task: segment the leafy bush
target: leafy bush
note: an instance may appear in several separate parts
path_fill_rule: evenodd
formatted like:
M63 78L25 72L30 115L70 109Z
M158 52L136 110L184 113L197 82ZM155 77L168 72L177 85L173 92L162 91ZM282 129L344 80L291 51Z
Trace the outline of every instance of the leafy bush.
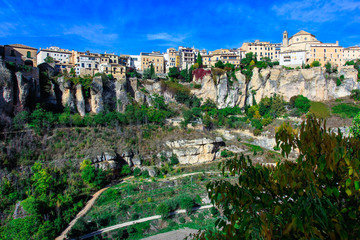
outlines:
M321 66L320 62L318 61L314 61L309 65L312 67L317 67Z
M170 211L170 209L168 205L165 203L163 202L159 204L156 209L156 214L161 215L162 219L166 219L169 215Z
M211 70L206 70L202 68L196 68L198 69L194 69L192 73L195 78L195 80L199 80L198 79L202 80L204 76L209 75L207 74L211 74Z
M353 89L351 92L351 98L352 98L357 101L359 101L360 99L360 89Z
M217 219L216 228L222 228L221 232L213 231L208 229L198 234L197 239L206 239L206 236L212 236L212 239L222 239L225 231L227 239L299 239L303 238L330 239L356 239L360 233L360 226L354 223L360 214L359 167L360 141L354 138L345 138L341 133L338 135L329 133L323 123L309 117L306 122L302 124L299 131L294 131L288 124L284 124L275 135L284 155L288 156L292 149L298 149L299 155L296 161L285 161L272 168L259 165L254 165L250 159L244 156L222 163L221 168L223 173L228 170L238 174L236 184L232 184L228 181L220 180L208 184L209 196L215 206L223 210L224 216ZM237 216L241 216L241 221L239 221ZM342 148L342 155L338 150Z
M171 157L170 158L170 163L171 165L175 165L179 163L179 161L177 155L173 153Z
M298 109L299 109L299 111L303 113L307 113L311 105L310 104L310 100L307 98L301 95L298 95L296 99L295 100L294 106Z
M141 169L136 167L133 172L134 177L140 176L141 174Z
M339 78L337 78L336 83L337 86L340 86L342 82L341 81Z
M360 112L360 108L356 106L343 103L344 104L335 105L337 106L332 107L332 112L339 115L344 118L353 118Z

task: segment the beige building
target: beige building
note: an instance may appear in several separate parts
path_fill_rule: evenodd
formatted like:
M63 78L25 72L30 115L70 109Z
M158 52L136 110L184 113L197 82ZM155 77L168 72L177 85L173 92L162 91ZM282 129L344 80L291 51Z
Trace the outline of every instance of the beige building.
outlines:
M217 49L219 50L212 51L211 54L211 61L209 66L215 66L215 65L220 59L224 64L229 63L233 64L235 67L239 67L240 65L241 60L239 51L236 49L230 49L232 50L226 49Z
M360 59L360 47L358 46L353 46L355 47L351 47L345 48L343 50L343 58L345 64L347 62L345 61L357 60L355 59Z
M10 45L5 45L4 48L4 60L7 61L22 65L28 65L36 67L37 65L37 49L21 44L12 44Z
M279 43L262 42L258 40L255 40L255 42L247 42L242 44L241 50L245 52L245 54L251 52L255 54L256 54L258 62L259 61L264 57L268 57L271 61L279 61L280 57L281 44Z
M178 51L174 48L169 48L165 54L164 53L164 57L166 62L166 72L170 71L169 70L169 68L175 67L179 68L180 66L180 56Z
M314 61L319 61L322 66L329 62L335 65L343 65L343 47L339 46L338 40L336 43L323 43L316 39L315 35L302 30L288 39L288 35L287 31L284 31L283 36L283 45L281 49L280 60L280 65L291 66L300 66L303 64L310 64ZM301 61L298 60L301 58Z
M164 55L159 52L153 52L151 53L140 53L141 61L141 71L143 71L146 69L150 68L151 64L153 64L154 68L156 73L165 73L165 67L164 62L165 64Z

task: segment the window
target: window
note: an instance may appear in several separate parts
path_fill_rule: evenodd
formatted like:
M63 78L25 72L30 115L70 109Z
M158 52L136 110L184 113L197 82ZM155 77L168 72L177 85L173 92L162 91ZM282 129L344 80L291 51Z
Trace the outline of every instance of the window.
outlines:
M13 50L11 50L10 56L15 56L15 51Z

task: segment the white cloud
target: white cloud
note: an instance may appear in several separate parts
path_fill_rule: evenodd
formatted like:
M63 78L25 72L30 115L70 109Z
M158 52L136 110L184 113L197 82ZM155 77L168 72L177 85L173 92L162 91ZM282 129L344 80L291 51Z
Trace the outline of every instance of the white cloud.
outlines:
M161 40L170 42L167 44L174 43L183 43L184 40L188 37L187 34L183 34L171 35L167 33L159 33L155 34L146 34L147 40Z
M271 8L276 12L277 15L286 17L286 19L302 21L303 22L325 22L334 20L338 18L339 14L349 12L360 10L360 3L352 0L334 0L330 1L312 0L305 0L303 1L298 1L287 3L280 5L275 5ZM351 16L348 17L351 18Z
M92 43L105 45L108 43L113 42L118 39L118 34L112 33L107 33L105 32L106 30L104 26L99 24L90 24L86 25L81 25L83 26L77 25L70 28L63 33L66 35L77 35L87 40Z

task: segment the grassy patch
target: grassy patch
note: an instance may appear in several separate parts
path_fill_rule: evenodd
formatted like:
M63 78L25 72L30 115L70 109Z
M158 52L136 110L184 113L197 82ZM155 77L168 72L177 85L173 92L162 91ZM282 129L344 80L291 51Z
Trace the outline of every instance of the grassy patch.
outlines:
M243 143L244 145L249 147L250 149L250 151L254 152L254 155L256 155L256 153L260 153L263 154L264 152L264 151L260 146L246 143Z
M330 112L328 108L324 103L320 102L313 102L309 103L311 104L309 111L309 112L313 114L318 118L326 118L330 117Z
M357 106L343 103L338 105L337 105L332 108L332 111L334 114L338 114L340 117L345 118L352 118L356 116L360 111L360 108Z

